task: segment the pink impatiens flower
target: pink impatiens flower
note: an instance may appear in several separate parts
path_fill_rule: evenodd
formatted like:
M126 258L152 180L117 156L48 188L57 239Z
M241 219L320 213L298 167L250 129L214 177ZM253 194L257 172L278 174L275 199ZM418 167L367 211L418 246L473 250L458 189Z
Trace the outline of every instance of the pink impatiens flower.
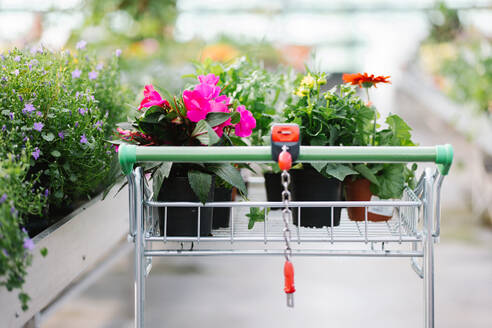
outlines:
M196 90L185 90L183 93L183 99L185 106L187 110L187 115L188 119L193 122L197 122L201 120L206 118L206 116L211 109L211 106L209 100L202 96L200 92Z
M235 126L235 132L236 136L241 137L248 137L251 135L252 131L256 126L256 121L252 114L252 113L245 109L245 106L241 105L237 107L237 110L240 114L240 119L239 123Z
M141 102L139 108L138 106L138 110L140 110L145 107L146 108L154 106L161 106L170 107L170 106L169 102L165 99L162 98L160 94L156 91L152 85L146 85L144 91L144 98Z
M211 73L207 75L202 75L198 76L198 80L203 84L213 85L216 86L219 80L219 77L214 75L215 74Z

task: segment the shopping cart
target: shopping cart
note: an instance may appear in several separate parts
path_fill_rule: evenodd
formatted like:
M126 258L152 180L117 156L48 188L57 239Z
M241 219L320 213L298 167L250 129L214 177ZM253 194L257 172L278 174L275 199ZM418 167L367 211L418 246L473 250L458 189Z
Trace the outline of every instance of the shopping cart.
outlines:
M453 157L453 149L449 144L430 147L333 147L301 146L298 162L379 163L398 163L433 162L438 167L426 167L414 190L406 189L401 200L373 201L358 202L352 201L290 202L289 207L297 208L298 224L288 223L292 232L292 256L343 256L360 257L409 258L413 269L424 282L424 328L434 327L434 243L439 242L440 228L440 196L442 183L450 168ZM282 202L247 201L198 203L182 202L158 202L154 200L151 189L143 175L142 167L134 167L136 163L165 161L193 163L220 162L236 163L247 162L272 162L271 147L140 147L132 145L122 145L119 149L120 164L129 184L129 239L135 243L135 327L140 328L144 326L144 308L145 280L151 269L152 257L159 256L269 255L283 256L283 223L278 211L272 211L263 222L249 231L245 210L251 207L270 208L279 208L284 206ZM156 214L157 207L164 207L166 214L168 207L226 207L230 208L230 227L212 231L212 236L200 236L200 210L197 211L197 235L184 237L162 234ZM319 229L305 228L300 225L300 213L304 207L321 207L336 208L365 207L365 220L360 222L347 220L344 216L339 226L330 226ZM393 218L386 222L371 222L366 218L369 206L395 207ZM164 214L164 226L167 218Z

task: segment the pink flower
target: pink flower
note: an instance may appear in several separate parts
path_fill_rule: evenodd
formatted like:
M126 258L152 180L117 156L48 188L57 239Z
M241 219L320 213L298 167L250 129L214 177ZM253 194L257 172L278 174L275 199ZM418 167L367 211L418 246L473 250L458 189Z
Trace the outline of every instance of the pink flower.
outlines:
M202 75L198 76L198 80L203 84L213 85L216 86L219 80L219 77L214 75L215 74L211 73L207 75Z
M139 108L138 106L138 110L140 110L145 107L146 108L154 106L161 106L170 107L170 105L168 101L162 98L160 94L156 91L155 91L153 86L151 85L146 85L144 91L144 98L141 102Z
M212 85L206 84L199 84L195 86L194 90L198 91L201 95L203 97L208 100L212 100L218 97L221 91L220 87Z
M252 114L252 113L245 109L245 106L241 105L237 107L237 110L240 114L240 121L235 127L235 132L236 136L241 137L247 137L251 135L252 131L256 126L256 121Z
M187 115L188 119L193 122L197 122L201 120L206 118L207 113L210 112L211 108L210 102L204 97L202 95L199 91L195 90L185 90L183 93L183 100L185 105L187 109Z

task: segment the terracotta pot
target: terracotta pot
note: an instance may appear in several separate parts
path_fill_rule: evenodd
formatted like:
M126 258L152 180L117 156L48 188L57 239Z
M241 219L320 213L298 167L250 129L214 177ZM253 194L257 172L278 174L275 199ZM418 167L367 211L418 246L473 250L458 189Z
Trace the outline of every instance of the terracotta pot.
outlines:
M372 196L373 196L370 187L371 184L369 180L365 179L358 179L353 181L349 178L344 181L346 197L346 201L370 201ZM365 207L349 207L347 209L350 220L355 221L365 221ZM390 220L393 217L374 213L368 210L368 220L375 222L381 222Z

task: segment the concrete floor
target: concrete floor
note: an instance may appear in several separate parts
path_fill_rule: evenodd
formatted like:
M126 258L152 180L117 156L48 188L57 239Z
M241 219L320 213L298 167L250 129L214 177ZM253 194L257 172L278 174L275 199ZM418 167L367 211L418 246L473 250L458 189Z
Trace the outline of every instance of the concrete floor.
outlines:
M285 307L285 297L282 291L282 257L222 257L217 258L171 258L155 261L147 286L146 305L146 327L296 327L300 326L311 327L420 327L423 320L423 283L410 268L409 259L312 258L295 258L296 280L295 309ZM472 245L460 243L443 243L436 248L436 327L465 327L488 328L492 326L492 259L491 244ZM131 256L127 256L81 295L64 305L42 324L42 328L89 327L132 327L133 313L133 293Z

